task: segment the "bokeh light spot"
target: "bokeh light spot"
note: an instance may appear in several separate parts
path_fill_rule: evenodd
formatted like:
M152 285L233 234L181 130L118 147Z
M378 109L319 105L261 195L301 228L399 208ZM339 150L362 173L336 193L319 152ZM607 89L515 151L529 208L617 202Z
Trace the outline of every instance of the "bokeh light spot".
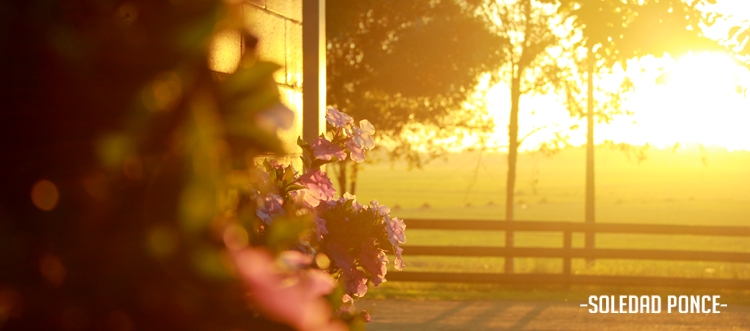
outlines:
M48 254L43 257L40 261L39 267L42 275L47 281L55 287L58 287L63 284L66 276L66 271L64 266L58 257Z
M57 187L53 183L48 180L40 180L33 185L31 192L31 198L34 205L38 208L45 211L49 211L53 210L56 206L59 200L59 193Z
M125 25L130 25L136 21L138 17L138 9L131 3L123 3L117 10L117 16L121 23Z
M171 72L165 72L156 77L143 91L141 98L143 103L146 108L152 111L168 111L172 109L176 106L177 102L182 96L182 83L179 76L175 73L170 71Z
M7 321L10 318L19 317L21 316L23 303L22 297L19 292L9 288L4 289L0 290L0 329L6 320Z
M249 240L249 236L246 230L241 226L237 224L232 224L227 227L224 232L223 237L225 244L229 249L233 250L237 250L242 248L246 246Z
M326 254L322 253L318 253L315 257L315 262L318 267L323 270L327 270L330 266L330 260L328 256Z

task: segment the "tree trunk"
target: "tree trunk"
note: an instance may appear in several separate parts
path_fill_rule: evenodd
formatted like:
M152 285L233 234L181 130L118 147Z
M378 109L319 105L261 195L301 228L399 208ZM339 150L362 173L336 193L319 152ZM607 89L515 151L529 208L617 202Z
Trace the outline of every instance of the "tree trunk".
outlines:
M339 194L342 195L346 192L347 182L347 167L348 161L340 161L342 162L337 162L336 165L338 168L337 177L339 186L338 191L339 189Z
M587 58L587 87L588 91L587 102L587 132L586 155L586 182L585 205L585 223L592 224L595 222L595 198L594 167L594 75L595 56L591 46L589 44ZM595 245L595 241L594 234L587 232L585 236L585 248L589 249L593 249ZM587 259L587 264L593 264L594 259Z
M509 125L509 139L507 173L506 196L506 209L505 218L506 222L512 222L514 219L514 197L516 173L516 168L518 148L518 117L520 97L520 90L521 70L517 69L512 75L511 88L511 105ZM512 231L506 231L505 236L505 246L509 248L514 246L514 237ZM505 258L505 273L513 273L514 269L513 258Z
M350 181L350 188L349 193L355 196L357 180L359 164L355 162L352 165ZM343 191L342 194L343 196Z

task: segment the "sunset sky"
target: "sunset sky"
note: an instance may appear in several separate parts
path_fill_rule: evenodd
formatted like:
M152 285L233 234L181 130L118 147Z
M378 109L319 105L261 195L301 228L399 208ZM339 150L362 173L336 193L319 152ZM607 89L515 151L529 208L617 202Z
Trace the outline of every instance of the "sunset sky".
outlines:
M632 115L616 116L610 124L603 123L596 125L595 134L597 143L608 140L639 145L648 144L658 147L672 146L678 143L685 145L692 143L721 146L731 150L750 150L750 134L747 127L750 122L750 95L737 90L750 88L750 72L736 63L728 54L720 53L697 52L676 57L644 58L630 63L626 72L620 68L611 76L618 77L627 76L633 81L635 88L626 99L623 106L632 111ZM568 134L572 145L585 144L585 119L572 119L558 95L530 95L522 97L519 123L521 137L538 128L543 128L529 137L521 147L522 151L536 149L539 144L552 138L555 132ZM498 84L489 91L487 99L489 112L494 116L497 127L494 136L496 147L507 145L507 120L509 104L509 90L506 84ZM617 82L619 78L603 79L599 84ZM576 130L569 130L575 123L580 127Z
M617 65L612 74L596 82L597 86L619 83L624 76L634 82L634 89L625 99L623 106L634 114L617 116L611 123L598 123L595 130L596 144L608 140L639 145L649 144L656 147L671 147L678 143L683 146L694 144L725 147L729 150L750 150L750 90L750 71L735 61L728 52L708 52L698 50L687 54L666 55L658 58L648 57L629 61L626 71ZM570 137L569 142L575 146L585 144L586 127L585 119L571 118L560 96L548 95L523 95L521 101L521 110L519 115L520 137L538 129L520 147L521 151L535 150L542 142L551 140L557 132ZM495 120L497 127L490 145L503 151L507 145L507 131L510 96L508 84L500 83L489 90L486 100L488 110ZM750 19L750 1L721 0L710 9L727 15L726 19L705 30L706 35L716 39L726 38L728 29L738 22ZM578 130L569 130L573 125L578 125ZM579 101L585 105L585 99Z

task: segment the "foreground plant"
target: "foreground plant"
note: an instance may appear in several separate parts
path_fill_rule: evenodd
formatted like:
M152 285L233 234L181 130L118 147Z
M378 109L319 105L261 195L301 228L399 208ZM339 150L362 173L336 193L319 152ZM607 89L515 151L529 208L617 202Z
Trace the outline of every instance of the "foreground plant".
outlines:
M326 135L322 135L310 144L298 138L298 144L302 149L302 172L297 172L292 165L285 165L266 160L255 174L256 179L240 209L240 218L251 224L250 244L277 248L277 254L286 254L283 249L292 249L306 254L317 268L325 270L339 282L340 292L331 291L331 302L341 316L359 316L369 321L369 315L357 312L353 305L355 299L363 297L368 289L368 281L376 287L386 281L388 254L394 255L394 267L400 271L404 266L402 245L405 241L405 221L390 215L390 209L374 200L368 204L360 204L353 195L346 193L338 197L329 176L320 168L327 164L344 161L347 157L358 163L364 161L366 152L374 147L373 135L375 130L367 120L361 120L357 126L351 117L330 107L325 118L333 129Z

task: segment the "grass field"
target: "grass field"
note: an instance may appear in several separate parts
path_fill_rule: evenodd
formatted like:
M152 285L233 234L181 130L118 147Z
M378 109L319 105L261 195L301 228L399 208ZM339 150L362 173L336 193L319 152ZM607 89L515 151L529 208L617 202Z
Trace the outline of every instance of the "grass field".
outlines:
M603 223L629 223L750 226L750 153L710 149L649 150L647 159L640 164L627 158L623 153L599 147L596 160L596 221ZM433 162L423 169L408 171L404 163L367 164L360 174L357 196L361 202L376 199L392 208L392 214L405 219L407 226L407 245L466 245L503 246L503 232L415 230L408 230L409 218L466 219L502 220L504 215L506 158L501 154L464 153ZM534 154L522 154L519 159L516 196L516 219L582 222L584 217L584 174L585 154L582 148L570 148L550 157ZM583 274L743 278L750 278L750 264L667 261L598 260L595 266L588 266L581 260L573 260L573 272ZM643 235L612 235L597 235L596 246L611 248L640 248L750 252L750 239L722 237ZM411 271L502 272L503 258L464 258L407 256L407 266ZM559 273L562 269L561 259L516 258L516 272ZM558 233L516 233L516 245L527 247L562 247L562 235ZM386 285L385 293L406 293L410 291L403 283ZM583 247L583 237L579 235L573 238L573 247Z

